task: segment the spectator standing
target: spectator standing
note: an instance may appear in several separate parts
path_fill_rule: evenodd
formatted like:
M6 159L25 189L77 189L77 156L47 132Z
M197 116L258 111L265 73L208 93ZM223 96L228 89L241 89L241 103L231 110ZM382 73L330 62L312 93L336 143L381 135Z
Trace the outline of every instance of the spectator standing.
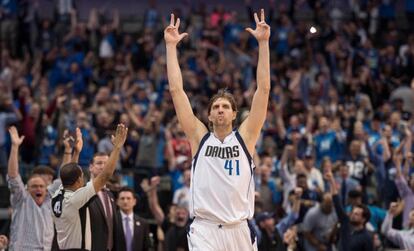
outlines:
M47 185L45 180L41 176L36 174L29 177L27 184L27 191L24 185L18 170L19 148L24 139L24 136L19 137L16 127L11 127L9 131L12 141L12 146L9 161L7 178L11 194L10 200L13 211L11 227L10 228L10 250L18 251L29 250L37 251L44 250L51 250L53 237L54 235L51 203L51 199L47 189Z
M122 224L118 224L116 230L116 250L137 251L144 251L149 250L150 243L149 236L149 226L145 219L142 218L135 214L134 213L134 208L137 202L136 196L134 190L127 187L122 187L118 193L117 204L119 208L117 212L118 222L122 222Z

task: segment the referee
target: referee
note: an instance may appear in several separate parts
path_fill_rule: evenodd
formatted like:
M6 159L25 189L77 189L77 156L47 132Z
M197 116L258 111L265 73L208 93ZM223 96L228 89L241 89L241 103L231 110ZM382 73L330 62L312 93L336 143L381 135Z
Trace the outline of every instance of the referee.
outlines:
M82 251L91 250L91 232L90 215L87 206L89 199L95 195L97 191L101 190L113 174L118 160L120 151L126 139L128 129L122 124L118 124L113 142L114 147L111 153L102 173L84 186L84 179L82 169L75 163L69 163L63 166L60 171L60 177L62 182L62 186L52 199L52 203L53 217L56 229L58 246L61 251Z

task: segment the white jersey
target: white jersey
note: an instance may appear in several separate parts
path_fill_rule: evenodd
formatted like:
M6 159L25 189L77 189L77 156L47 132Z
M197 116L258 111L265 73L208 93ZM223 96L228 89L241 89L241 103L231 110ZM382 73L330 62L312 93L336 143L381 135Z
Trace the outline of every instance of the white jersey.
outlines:
M253 177L254 165L253 161L238 131L233 131L222 142L211 132L207 133L200 142L199 148L192 162L192 171L190 191L190 215L194 217L220 223L236 223L253 217L254 211L254 181Z

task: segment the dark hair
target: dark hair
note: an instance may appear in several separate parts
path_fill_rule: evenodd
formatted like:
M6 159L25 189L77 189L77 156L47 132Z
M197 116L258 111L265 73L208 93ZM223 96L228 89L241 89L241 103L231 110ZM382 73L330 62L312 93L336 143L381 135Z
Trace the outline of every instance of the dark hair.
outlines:
M302 178L307 178L307 176L303 173L298 173L296 177L296 180L298 180Z
M363 215L362 215L364 218L365 219L364 224L368 222L370 219L371 215L370 211L367 206L363 205L364 204L360 204L354 207L359 208L361 208L363 211Z
M211 109L214 102L220 98L221 98L225 99L229 101L233 110L237 112L237 107L235 99L233 95L226 89L220 89L210 100L208 106L208 115L210 115Z
M136 200L137 198L137 197L134 190L132 188L124 186L123 188L122 186L118 192L118 198L122 191L123 192L130 192Z
M33 169L32 174L47 175L55 176L53 175L55 175L55 171L50 167L41 165L39 166L38 166Z
M62 182L62 185L65 187L73 185L82 175L82 173L83 173L81 168L77 163L71 162L72 163L65 164L65 165L61 167L60 173L60 177Z
M363 197L361 192L357 190L352 190L348 192L348 197L351 198L361 198Z
M101 152L96 152L93 156L91 160L90 164L93 164L96 157L109 156L107 153Z

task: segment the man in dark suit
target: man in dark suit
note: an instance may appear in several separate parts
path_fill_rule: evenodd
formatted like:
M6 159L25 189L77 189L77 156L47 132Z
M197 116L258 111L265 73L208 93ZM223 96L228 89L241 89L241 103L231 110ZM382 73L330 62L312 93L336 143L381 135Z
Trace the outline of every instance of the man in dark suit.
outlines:
M90 214L92 241L92 251L115 251L114 238L115 240L115 230L118 223L116 215L116 207L113 194L106 187L98 192L95 196L90 199L88 206ZM108 159L108 154L98 152L94 155L91 163L89 167L91 178L92 179L101 173Z
M133 189L126 187L120 189L118 195L117 204L119 207L119 211L117 212L118 222L121 223L117 225L116 232L116 249L119 251L142 251L149 250L149 226L147 222L133 213L133 209L136 204L136 200L135 193Z

